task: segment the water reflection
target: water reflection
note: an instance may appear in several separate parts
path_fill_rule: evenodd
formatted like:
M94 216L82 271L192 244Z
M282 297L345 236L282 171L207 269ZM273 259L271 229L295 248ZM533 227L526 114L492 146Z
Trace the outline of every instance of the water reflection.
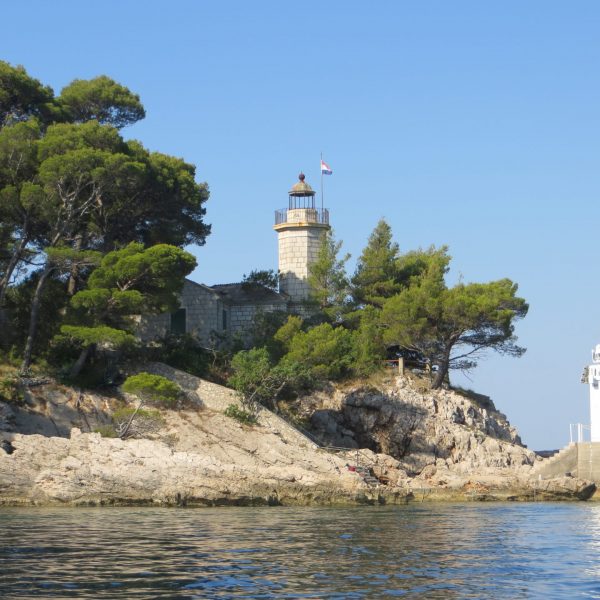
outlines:
M231 508L199 509L102 508L94 509L4 509L0 511L0 596L7 598L362 598L406 597L411 598L600 598L598 551L600 547L600 506L577 504L422 505L403 507L372 507L345 509Z

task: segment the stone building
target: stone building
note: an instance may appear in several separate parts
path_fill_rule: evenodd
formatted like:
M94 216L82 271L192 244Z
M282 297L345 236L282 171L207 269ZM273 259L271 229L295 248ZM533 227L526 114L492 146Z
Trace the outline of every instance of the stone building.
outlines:
M323 235L329 228L329 210L315 207L315 193L301 172L298 181L288 193L288 207L276 211L274 228L278 236L278 250L279 292L258 284L248 283L236 283L208 286L186 279L181 295L179 309L173 313L141 317L139 331L140 339L149 340L164 336L169 333L193 335L203 346L213 346L220 340L236 336L245 338L257 314L278 311L305 315L310 312L306 305L310 290L307 280L310 264L316 260Z

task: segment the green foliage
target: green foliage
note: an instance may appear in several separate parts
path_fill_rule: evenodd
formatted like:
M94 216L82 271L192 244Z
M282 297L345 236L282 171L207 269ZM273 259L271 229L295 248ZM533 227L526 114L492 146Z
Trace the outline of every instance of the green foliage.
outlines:
M422 279L426 277L431 280L437 278L437 281L442 281L444 276L448 271L451 258L448 254L448 249L446 245L439 248L432 246L425 250L419 249L414 251L410 251L402 255L398 259L398 278L404 289L416 285L420 285Z
M11 337L24 348L23 370L28 370L32 355L47 347L48 337L43 330L51 328L55 334L62 319L56 317L44 322L44 291L51 281L61 281L70 295L84 288L94 260L93 251L110 252L135 240L145 246L203 244L211 228L204 223L204 206L209 194L207 184L195 182L195 167L179 158L148 151L138 142L124 140L116 129L144 117L144 110L137 95L105 76L86 81L77 80L63 89L60 98L54 98L52 90L27 75L24 69L0 61L0 308L6 304L8 290L24 283L32 264L41 266L34 276L36 285L21 313L29 312L29 323L10 321ZM127 290L115 285L110 288L111 314L135 312L142 304L149 310L162 310L173 301L172 291L157 285L153 293L135 286ZM97 315L97 324L123 329L123 319L109 321L98 315L107 299L95 292L79 298L77 312ZM152 257L152 250L148 256L154 266L153 276L160 279L159 270L183 271L169 263L166 251ZM92 326L91 322L79 322L71 312L68 325Z
M287 364L297 364L302 366L317 380L338 379L351 372L354 361L354 333L342 327L333 327L327 322L311 329L307 332L299 331L291 340L288 353L284 357L282 363Z
M99 264L101 259L101 253L91 250L77 250L67 246L56 246L47 248L46 253L48 262L64 271L76 265L85 267Z
M303 365L290 360L282 361L279 365L273 366L266 348L255 348L245 351L241 351L234 355L231 364L233 373L227 383L238 392L245 409L252 411L260 404L276 409L276 400L281 391L287 386L305 385L309 379L309 375Z
M144 165L146 174L142 189L137 190L135 203L128 197L121 197L113 205L113 209L106 213L105 228L109 239L118 240L122 243L137 240L148 246L164 243L182 247L190 244L203 245L210 232L210 227L203 220L206 211L204 205L210 195L207 183L197 183L195 179L196 174L194 165L177 158L156 152L150 153L137 142L127 142L128 154Z
M321 245L315 262L310 265L308 281L311 288L311 294L310 299L329 320L338 321L346 309L349 292L349 282L344 266L351 256L347 254L339 260L338 255L343 242L336 242L332 230L324 232Z
M63 282L57 278L50 278L41 295L39 313L39 324L33 350L39 356L46 355L52 338L59 333L62 316L68 304L68 298ZM11 328L5 334L11 345L15 346L21 356L26 340L30 317L30 309L32 301L39 279L40 272L35 272L22 281L20 285L8 289L6 307L10 315Z
M298 315L289 315L286 321L274 334L274 340L280 344L283 349L287 352L290 350L292 340L302 329L303 321Z
M268 351L264 348L254 348L246 351L241 351L235 354L231 362L231 366L233 374L230 378L228 383L246 399L256 396L257 392L270 373L272 367Z
M88 296L76 294L73 301L75 307L87 306L96 314L154 312L163 312L175 309L178 305L177 294L181 291L185 276L195 268L196 261L193 255L176 247L162 244L145 249L141 243L131 242L125 248L108 253L102 260L98 268L93 271L88 280Z
M6 208L6 204L9 198L8 191L20 190L20 186L24 183L33 184L33 180L37 172L39 162L38 155L38 141L42 135L40 125L35 118L30 120L0 129L0 182L4 186L8 186L3 189L3 208ZM10 208L15 211L15 202ZM9 216L17 216L13 211Z
M114 429L116 436L120 437L124 439L134 437L145 437L151 434L155 434L163 427L165 422L164 418L158 410L152 410L142 409L139 405L137 408L127 407L122 407L116 410L113 414Z
M381 219L370 236L367 245L358 260L356 270L352 280L352 293L355 302L360 305L368 304L381 307L386 299L398 293L402 287L399 277L399 251L398 244L393 242L391 228L384 219Z
M19 383L19 381L16 375L7 375L0 378L0 400L10 403L19 403L23 401L23 392Z
M242 283L247 286L256 285L262 286L277 292L279 283L279 274L273 270L252 270L248 275L244 275L243 278Z
M76 79L63 89L58 99L69 118L73 122L83 122L93 120L119 128L132 124L145 117L145 111L140 101L139 96L106 76L100 76L90 80L82 80Z
M36 145L37 157L42 163L49 158L63 156L82 150L93 150L128 155L127 146L117 130L112 127L104 126L95 121L77 124L69 123L56 123L47 128L43 136L38 136L39 140ZM131 157L132 162L137 162L137 157Z
M113 348L119 348L135 344L136 341L134 336L124 331L101 325L93 327L64 325L60 327L62 335L73 339L84 345L99 344Z
M196 263L192 255L178 248L162 244L145 250L141 244L133 242L124 248L107 254L89 277L87 289L79 291L71 298L68 318L73 324L66 324L61 327L61 333L83 344L83 352L89 352L90 345L99 345L111 348L131 348L135 342L134 336L128 331L131 327L131 317L136 314L161 312L174 309L178 303L177 295L183 285L185 275L193 269ZM85 363L87 357L83 353L70 374L74 377Z
M102 425L93 429L93 433L100 433L101 436L107 438L114 438L118 437L114 425Z
M8 62L0 61L0 127L4 126L33 117L37 117L46 122L50 121L58 115L59 111L54 100L54 94L51 88L43 85L37 80L29 76L22 66L12 67Z
M179 385L162 376L151 374L146 372L142 372L138 374L128 377L121 388L126 392L137 396L145 402L161 404L167 406L174 406L181 397L183 393Z
M391 345L400 345L419 351L439 367L432 387L440 387L450 367L463 370L476 367L476 358L483 350L490 349L513 356L519 356L525 351L515 343L514 322L527 314L528 306L525 300L516 296L517 286L509 278L484 284L459 284L452 288L447 288L444 282L445 265L441 261L433 261L425 275L419 276L419 285L414 285L387 301L382 312L382 322L385 327L384 340Z
M234 419L239 422L246 425L251 426L257 424L258 420L254 414L240 407L235 404L231 404L225 409L224 414L227 416Z
M58 373L60 380L63 384L78 388L96 391L105 387L114 388L121 380L121 376L118 366L119 359L126 360L122 355L112 356L103 353L95 352L87 361L85 367L79 372L74 375L68 370L69 364L60 365L64 368Z
M112 417L115 422L127 421L135 412L137 417L142 418L148 418L163 422L165 421L159 410L151 409L138 409L127 406L122 406L114 411Z
M149 360L159 361L198 377L205 377L209 371L211 360L211 354L205 349L199 346L198 342L189 334L183 335L169 335L159 340L155 340L148 349L148 356Z
M380 311L372 306L366 306L360 313L360 321L359 326L354 335L354 353L355 361L352 367L358 376L368 376L381 368L381 365L386 356L386 346L383 341L383 332L380 323Z
M288 318L288 313L282 310L269 312L257 311L251 326L248 332L251 347L266 347L272 360L276 361L280 359L284 352L283 348L276 338L276 333L284 324Z

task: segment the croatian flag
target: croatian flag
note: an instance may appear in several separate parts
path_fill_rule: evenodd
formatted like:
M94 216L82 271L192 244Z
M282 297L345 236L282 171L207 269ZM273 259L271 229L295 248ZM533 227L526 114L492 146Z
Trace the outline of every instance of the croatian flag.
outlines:
M322 159L321 162L321 173L325 175L330 175L332 174L332 170Z

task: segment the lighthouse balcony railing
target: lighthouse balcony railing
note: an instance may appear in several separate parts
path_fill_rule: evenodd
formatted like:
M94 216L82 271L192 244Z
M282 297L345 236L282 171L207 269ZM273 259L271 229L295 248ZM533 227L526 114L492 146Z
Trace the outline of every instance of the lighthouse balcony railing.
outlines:
M275 211L275 225L279 225L289 223L313 223L323 225L329 225L329 209L305 208L293 208L291 209L283 209Z

